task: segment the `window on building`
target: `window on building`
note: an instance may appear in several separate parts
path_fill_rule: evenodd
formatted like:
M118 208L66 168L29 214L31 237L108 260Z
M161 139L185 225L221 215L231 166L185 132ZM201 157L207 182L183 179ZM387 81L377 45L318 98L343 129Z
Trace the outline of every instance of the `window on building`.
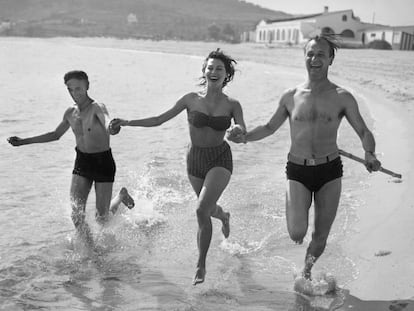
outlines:
M370 36L374 38L376 37L376 34L375 33L371 33L371 35Z
M276 40L279 41L280 41L280 29L277 29L276 36Z
M284 41L285 41L285 31L286 30L282 29L281 40Z
M353 31L348 29L347 29L345 30L341 33L342 38L343 37L350 38L355 38L355 35Z
M342 17L342 21L346 22L347 20L347 15L344 14Z

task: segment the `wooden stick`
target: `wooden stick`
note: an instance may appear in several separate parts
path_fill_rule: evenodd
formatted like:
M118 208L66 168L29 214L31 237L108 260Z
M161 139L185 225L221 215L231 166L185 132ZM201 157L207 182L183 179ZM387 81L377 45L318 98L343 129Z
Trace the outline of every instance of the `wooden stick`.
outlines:
M344 156L361 163L364 164L367 162L363 159L345 151L341 149L339 149L339 154ZM402 176L402 175L389 170L382 167L380 167L379 171L389 175L393 177L400 178L401 180Z

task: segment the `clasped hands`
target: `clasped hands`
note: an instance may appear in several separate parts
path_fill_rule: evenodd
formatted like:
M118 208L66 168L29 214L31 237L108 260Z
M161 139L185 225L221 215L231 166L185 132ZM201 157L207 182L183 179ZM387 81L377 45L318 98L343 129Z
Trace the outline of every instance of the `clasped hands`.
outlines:
M229 140L235 143L245 143L247 142L246 137L247 132L246 131L243 127L237 124L236 124L227 130L226 137Z
M117 118L115 118L111 120L108 127L109 132L111 135L115 135L119 133L121 128L121 126L123 126L127 125L128 121L123 119Z

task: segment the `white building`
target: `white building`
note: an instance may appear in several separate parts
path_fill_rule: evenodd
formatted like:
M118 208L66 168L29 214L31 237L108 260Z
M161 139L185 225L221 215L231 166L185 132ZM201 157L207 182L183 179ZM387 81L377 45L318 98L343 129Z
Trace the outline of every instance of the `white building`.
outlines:
M398 50L414 50L414 27L384 27L372 30L368 29L363 33L364 38L363 42L367 45L371 42L377 40L381 40L385 41L389 43L393 49Z
M391 45L393 49L408 50L414 50L414 26L394 27L361 22L359 18L355 17L352 9L339 11L329 12L328 7L324 6L324 12L316 14L299 16L287 19L275 20L262 20L257 24L255 32L255 41L259 43L274 44L272 43L293 44L298 44L303 42L313 36L323 33L330 33L340 35L342 46L349 46L360 47L367 46L371 41L378 40L385 40Z
M297 44L307 40L309 38L322 32L340 34L343 41L351 44L362 45L363 33L366 28L375 28L376 25L361 22L359 18L355 17L352 9L339 11L329 12L328 7L324 7L324 12L316 14L303 16L280 20L262 20L256 27L256 42L263 43L277 43Z

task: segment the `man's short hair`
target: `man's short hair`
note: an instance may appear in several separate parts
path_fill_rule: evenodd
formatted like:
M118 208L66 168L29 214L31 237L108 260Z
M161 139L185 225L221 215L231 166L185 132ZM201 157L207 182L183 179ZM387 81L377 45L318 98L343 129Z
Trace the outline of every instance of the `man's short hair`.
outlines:
M81 80L85 80L88 84L89 86L89 80L87 74L83 71L75 70L67 72L64 76L64 83L66 84L69 80L74 79Z
M323 40L327 42L329 46L329 56L333 57L334 59L336 51L338 50L340 46L338 38L339 37L335 34L322 33L322 34L311 37L306 43L304 47L304 52L309 42L314 41L319 42Z

